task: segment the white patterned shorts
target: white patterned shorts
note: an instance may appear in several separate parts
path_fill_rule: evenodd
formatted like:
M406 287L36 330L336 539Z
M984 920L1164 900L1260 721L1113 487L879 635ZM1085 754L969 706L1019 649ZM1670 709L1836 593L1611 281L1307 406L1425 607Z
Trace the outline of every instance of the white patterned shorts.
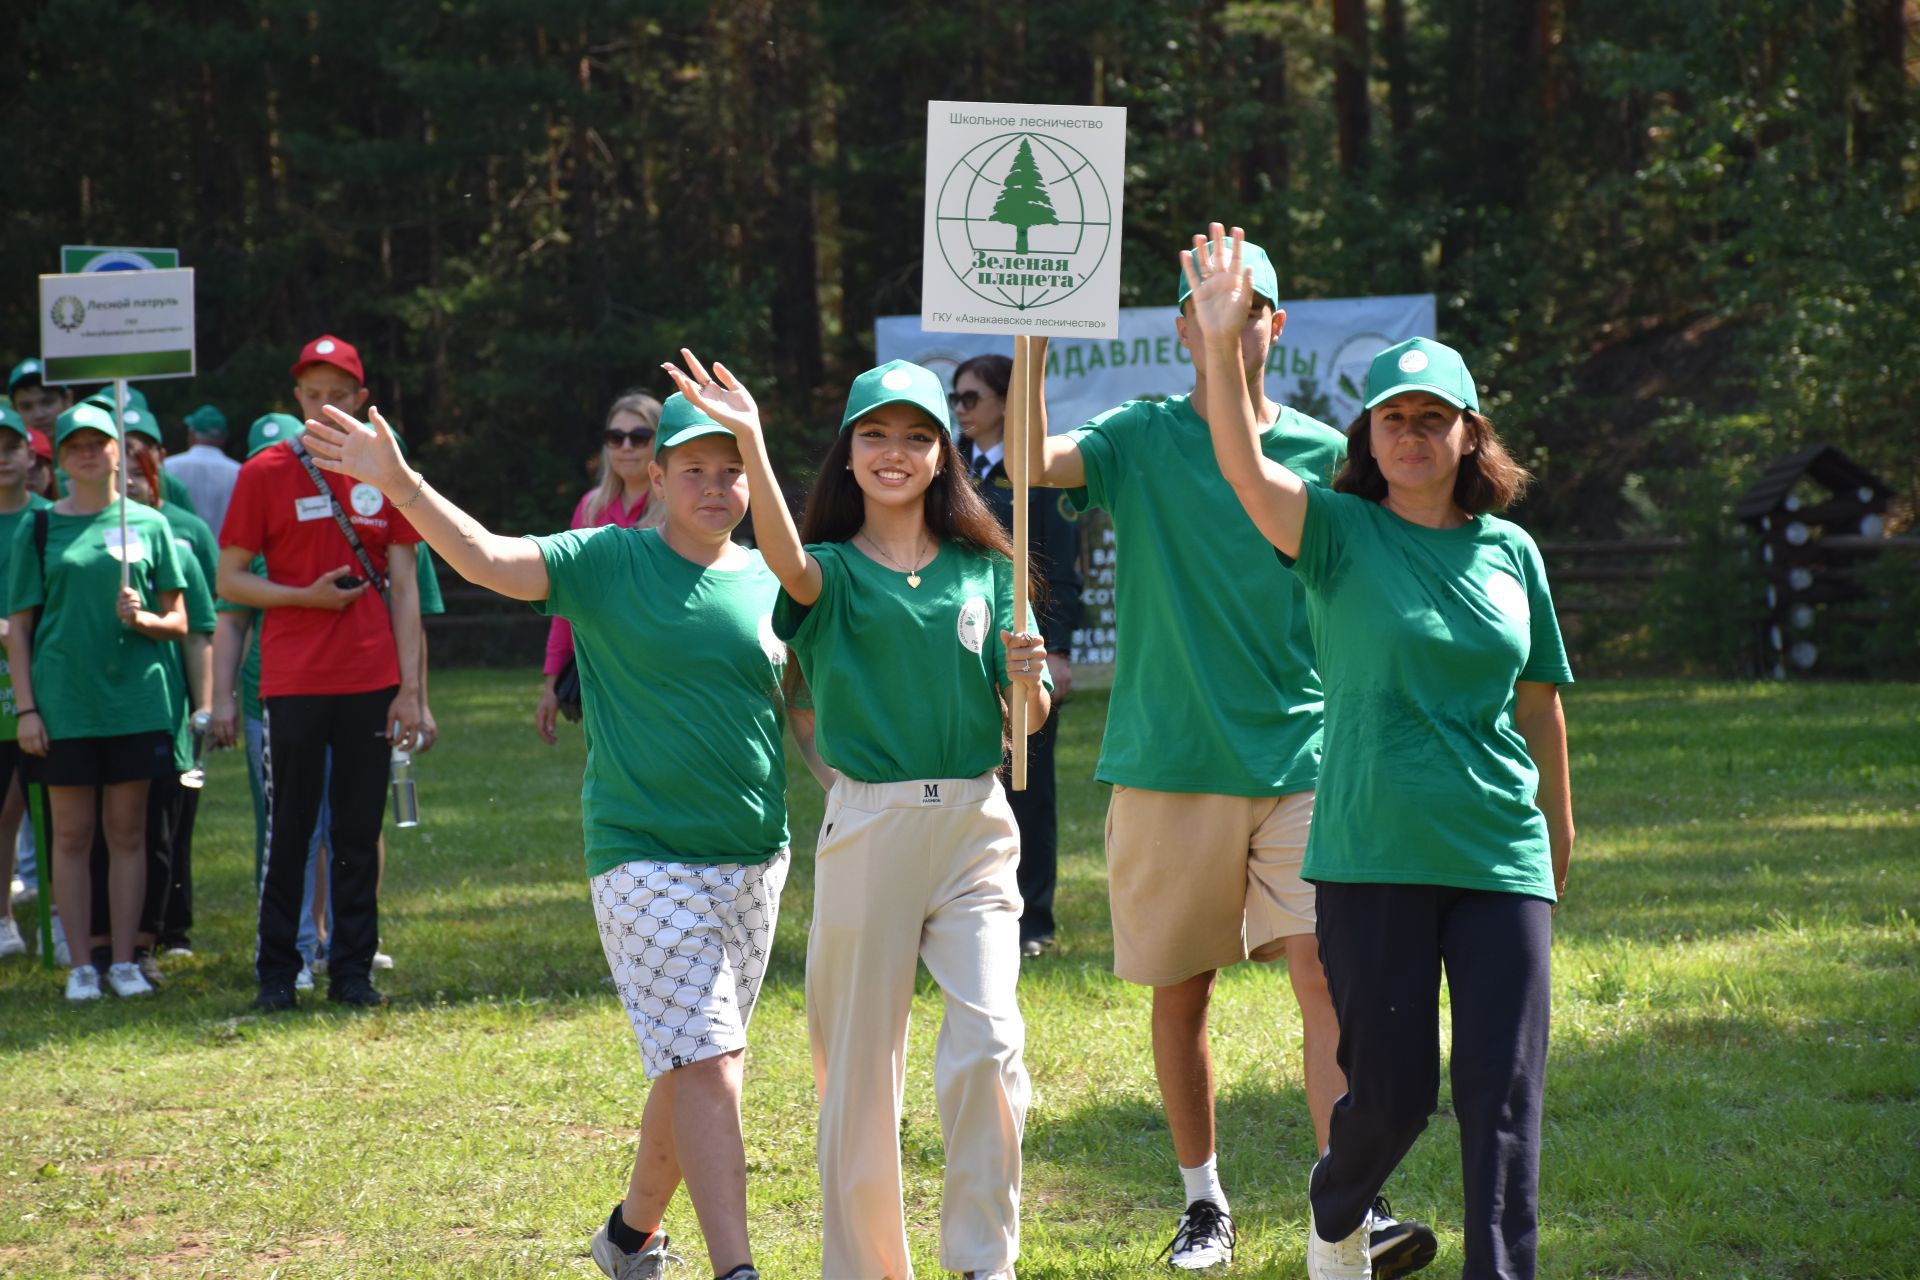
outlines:
M766 971L781 891L789 868L790 852L784 849L768 862L750 865L634 860L590 879L597 924L613 980L630 1019L651 1081L675 1068L742 1049L746 1042L746 1029Z

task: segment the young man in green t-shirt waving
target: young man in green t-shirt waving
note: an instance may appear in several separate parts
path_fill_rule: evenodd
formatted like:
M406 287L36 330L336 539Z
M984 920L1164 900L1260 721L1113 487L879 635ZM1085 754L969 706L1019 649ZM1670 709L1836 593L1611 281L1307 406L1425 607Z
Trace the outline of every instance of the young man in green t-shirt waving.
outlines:
M1066 489L1077 508L1109 511L1116 541L1116 670L1097 778L1112 785L1106 842L1117 976L1153 988L1152 1041L1156 1071L1183 1183L1185 1210L1165 1254L1176 1270L1209 1270L1231 1261L1235 1233L1216 1163L1208 1010L1217 971L1243 960L1286 961L1303 1020L1303 1076L1319 1154L1326 1145L1330 1112L1345 1085L1335 1059L1338 1030L1315 940L1314 888L1300 878L1320 763L1322 696L1302 593L1240 506L1210 453L1208 384L1186 308L1189 290L1182 277L1176 331L1195 359L1193 393L1163 401L1131 401L1060 437L1039 436L1030 472L1044 485ZM1284 327L1274 270L1265 252L1246 245L1256 295L1239 340L1248 392L1258 409L1264 453L1313 482L1328 483L1344 457L1345 441L1333 428L1267 399L1262 381L1268 353Z

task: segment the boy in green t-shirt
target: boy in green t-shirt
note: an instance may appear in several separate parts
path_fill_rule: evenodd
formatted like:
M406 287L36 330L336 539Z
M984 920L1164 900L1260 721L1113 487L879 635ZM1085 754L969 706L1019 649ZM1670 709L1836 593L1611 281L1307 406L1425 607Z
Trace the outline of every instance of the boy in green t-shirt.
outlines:
M1117 976L1153 987L1151 1046L1187 1205L1165 1255L1176 1270L1204 1270L1231 1262L1234 1229L1217 1167L1208 1013L1216 972L1241 960L1286 961L1303 1029L1303 1073L1318 1152L1344 1082L1335 1057L1338 1029L1315 937L1314 887L1301 878L1320 762L1323 701L1302 591L1240 507L1214 461L1206 422L1212 397L1183 276L1175 327L1196 368L1193 392L1161 402L1131 401L1060 437L1038 432L1030 472L1041 485L1067 489L1076 507L1108 510L1116 539L1116 672L1097 778L1112 785L1106 845ZM1315 481L1328 482L1345 455L1340 433L1265 396L1266 357L1285 326L1273 266L1263 250L1245 246L1254 295L1239 334L1240 372L1257 411L1264 455Z
M8 576L16 526L33 511L52 505L26 489L33 456L24 420L10 408L0 407L0 605L4 605L5 583ZM0 889L9 888L14 878L15 849L25 806L15 700L10 674L4 656L0 654ZM11 911L11 892L0 892L0 958L25 953L26 945ZM7 611L0 607L0 619Z
M65 386L50 386L44 382L42 365L38 359L30 358L17 363L10 372L8 383L9 401L30 432L38 432L50 439L54 433L58 417L74 404L73 390Z

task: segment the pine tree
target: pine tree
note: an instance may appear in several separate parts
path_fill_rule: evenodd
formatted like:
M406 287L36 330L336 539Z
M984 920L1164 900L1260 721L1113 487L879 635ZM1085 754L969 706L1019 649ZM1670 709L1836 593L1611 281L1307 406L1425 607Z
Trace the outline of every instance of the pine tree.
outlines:
M1016 254L1028 253L1028 231L1032 226L1057 225L1059 221L1033 156L1030 142L1023 137L989 220L1012 226L1016 229Z

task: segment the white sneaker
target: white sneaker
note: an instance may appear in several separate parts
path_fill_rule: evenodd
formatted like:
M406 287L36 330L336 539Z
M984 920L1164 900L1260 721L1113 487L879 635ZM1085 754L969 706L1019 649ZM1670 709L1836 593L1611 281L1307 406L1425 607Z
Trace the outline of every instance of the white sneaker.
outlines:
M1323 1239L1313 1221L1310 1201L1309 1236L1306 1260L1309 1280L1372 1280L1373 1273L1370 1252L1370 1233L1373 1215L1371 1209L1352 1233L1339 1241L1329 1243Z
M76 1003L100 999L102 995L98 971L91 965L76 966L70 970L66 988L66 1000Z
M153 988L148 982L136 963L130 962L114 963L108 970L107 982L116 995L123 998L129 998L153 994Z
M391 971L394 967L394 962L391 956L377 949L371 960L371 969L377 971Z
M315 987L314 975L312 969L307 965L303 965L294 981L294 987L296 991L313 991Z
M54 946L54 958L56 967L70 967L72 963L70 951L61 922L56 915L51 924ZM97 970L95 976L96 996L97 992Z
M10 916L0 916L0 958L26 954L27 945L14 918Z
M1184 1271L1202 1271L1225 1267L1231 1263L1236 1236L1231 1217L1212 1199L1193 1200L1182 1214L1174 1237L1161 1254L1171 1268Z
M10 901L17 906L33 902L37 899L38 893L37 883L25 881L17 875L12 878L10 888Z

